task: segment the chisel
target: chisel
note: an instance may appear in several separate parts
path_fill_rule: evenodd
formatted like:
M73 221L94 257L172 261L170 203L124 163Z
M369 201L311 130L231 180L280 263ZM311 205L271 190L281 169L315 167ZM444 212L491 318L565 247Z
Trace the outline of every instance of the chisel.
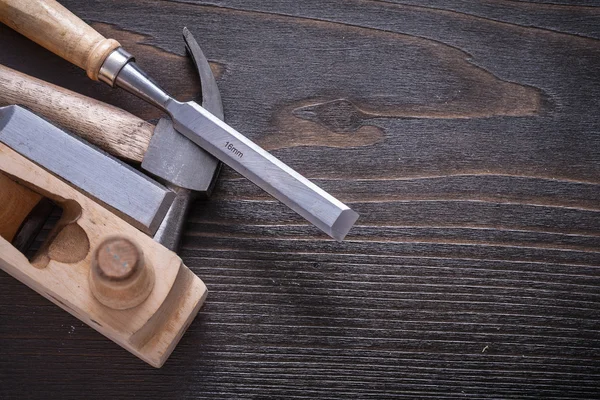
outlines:
M295 171L194 102L180 102L171 97L139 68L130 54L124 50L116 40L105 38L57 2L52 0L0 0L0 21L63 58L84 69L92 80L100 80L112 86L120 87L132 93L169 114L176 130L211 154L225 163L295 211L336 240L343 240L358 217L357 213Z

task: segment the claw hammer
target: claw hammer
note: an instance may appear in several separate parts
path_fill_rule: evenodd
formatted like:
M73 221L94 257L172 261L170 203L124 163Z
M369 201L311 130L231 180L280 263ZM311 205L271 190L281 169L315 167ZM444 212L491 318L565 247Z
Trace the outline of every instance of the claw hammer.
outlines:
M154 126L123 110L32 77L0 65L0 105L20 104L60 125L117 157L131 161L140 162L143 169L163 181L176 195L175 199L155 234L153 239L175 252L178 246L186 217L195 196L209 196L220 168L220 162L187 139L175 132L169 119L164 117ZM186 46L199 75L202 89L202 106L223 119L221 97L209 64L198 44L189 30L184 27L183 35ZM43 222L44 218L37 218L33 213L31 217Z

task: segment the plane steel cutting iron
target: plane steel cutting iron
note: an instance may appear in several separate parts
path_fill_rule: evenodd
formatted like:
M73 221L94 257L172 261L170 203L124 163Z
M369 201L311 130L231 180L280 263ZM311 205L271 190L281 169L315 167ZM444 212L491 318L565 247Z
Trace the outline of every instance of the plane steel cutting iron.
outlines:
M183 103L175 100L146 75L135 63L132 56L123 49L117 41L105 38L54 0L0 0L0 21L85 70L91 79L100 80L112 86L118 86L132 93L169 114L177 131L231 167L285 204L336 240L342 240L358 218L358 214L267 152L194 102Z
M157 230L175 197L173 192L113 157L55 126L33 113L19 106L0 107L0 141L37 164L77 187L113 211L132 225L151 236Z

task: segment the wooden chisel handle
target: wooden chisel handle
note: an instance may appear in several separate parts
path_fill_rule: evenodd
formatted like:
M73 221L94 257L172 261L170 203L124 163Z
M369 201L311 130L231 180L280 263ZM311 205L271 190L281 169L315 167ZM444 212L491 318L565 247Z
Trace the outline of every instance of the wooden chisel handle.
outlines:
M137 162L141 162L147 149L154 130L154 126L131 114L121 109L21 73L4 66L0 65L0 106L16 104L24 105L31 110L58 124L117 157Z
M85 70L91 79L98 80L98 73L104 61L109 54L120 45L117 41L105 38L91 27L54 0L0 0L0 21L54 53Z

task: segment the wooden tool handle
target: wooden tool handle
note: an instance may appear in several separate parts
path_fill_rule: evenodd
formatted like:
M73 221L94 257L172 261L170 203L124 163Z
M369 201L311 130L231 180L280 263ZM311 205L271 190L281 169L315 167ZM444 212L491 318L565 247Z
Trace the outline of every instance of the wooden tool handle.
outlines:
M118 157L137 162L141 161L147 149L154 130L154 126L131 114L121 109L76 93L16 71L4 66L0 65L0 106L16 104L23 105L35 112L56 123L112 154Z
M91 79L98 80L98 73L102 64L108 55L120 45L117 41L105 38L71 12L54 0L0 0L0 21L32 40L63 58L85 70Z

